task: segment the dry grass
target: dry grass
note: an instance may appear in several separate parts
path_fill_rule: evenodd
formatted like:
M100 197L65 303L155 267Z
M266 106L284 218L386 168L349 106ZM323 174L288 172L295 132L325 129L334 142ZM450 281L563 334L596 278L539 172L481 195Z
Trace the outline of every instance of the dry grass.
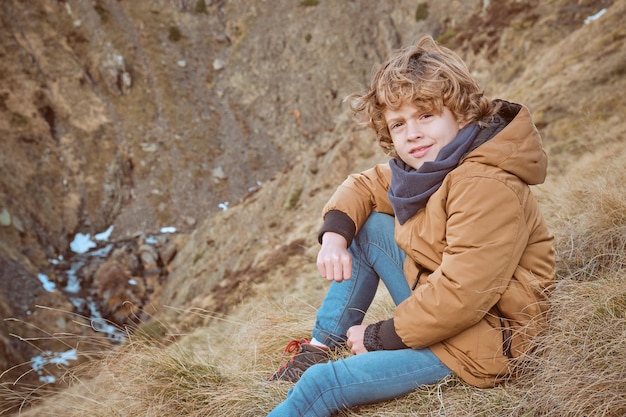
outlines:
M538 339L539 350L529 358L527 376L493 389L476 389L453 377L398 400L339 412L338 416L509 416L514 417L547 416L622 416L626 414L626 290L626 195L622 187L626 181L625 146L618 144L604 153L582 159L569 172L538 189L538 196L557 238L559 284L555 290L549 330ZM263 416L283 399L292 384L265 382L266 377L281 364L280 352L288 340L309 335L313 325L315 306L323 296L326 286L320 285L314 268L300 265L298 278L285 279L285 271L299 267L289 264L256 286L254 294L225 318L204 310L177 311L175 316L200 315L198 322L211 324L187 335L174 337L175 325L155 322L144 325L143 332L132 336L124 346L84 365L69 370L64 380L69 387L51 395L35 387L20 397L23 416L53 417L104 416ZM393 308L385 291L381 289L368 316L369 321L389 316ZM2 391L0 397L6 401L15 401L15 394ZM177 340L173 343L163 343L159 340Z
M626 354L626 197L623 184L626 180L625 145L616 145L578 162L567 175L559 179L550 190L551 197L547 209L557 240L559 284L553 294L553 304L549 330L536 341L540 347L529 363L530 378L523 380L526 402L533 404L534 415L583 416L626 416L626 363L623 359Z
M529 381L528 394L537 411L545 415L572 416L626 416L626 365L623 359L626 354L626 275L623 270L613 271L595 280L582 283L570 278L561 281L555 295L555 302L550 330L538 341L543 346L542 354L535 357L533 363L533 378Z
M604 148L605 151L585 156L564 175L558 178L544 195L549 202L547 206L547 215L557 239L557 246L559 257L560 275L581 281L594 279L600 274L624 268L626 248L626 194L623 189L626 182L626 147L621 144Z

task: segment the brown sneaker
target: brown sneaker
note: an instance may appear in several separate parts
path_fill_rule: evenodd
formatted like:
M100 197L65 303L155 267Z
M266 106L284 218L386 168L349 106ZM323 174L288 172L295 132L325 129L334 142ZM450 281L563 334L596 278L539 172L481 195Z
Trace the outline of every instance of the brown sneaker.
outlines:
M269 381L274 381L278 380L294 382L298 381L306 369L315 364L328 362L330 359L330 349L325 347L321 347L310 344L308 339L304 338L299 340L293 340L288 343L284 350L283 357L288 353L295 353L292 358L279 368L269 379Z

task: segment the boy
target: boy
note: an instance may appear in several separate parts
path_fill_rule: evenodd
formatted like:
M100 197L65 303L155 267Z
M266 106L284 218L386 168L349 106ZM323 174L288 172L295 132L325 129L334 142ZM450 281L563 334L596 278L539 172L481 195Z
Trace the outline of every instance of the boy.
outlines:
M332 283L316 317L312 340L292 341L286 349L297 353L269 379L298 381L270 416L329 416L339 409L397 398L425 384L433 384L453 373L476 387L490 387L512 376L515 360L527 351L529 341L541 328L547 306L548 292L556 274L552 239L529 186L545 181L547 159L539 135L525 106L486 98L459 56L426 36L413 47L397 52L375 73L368 92L351 96L354 111L364 115L376 133L380 145L393 159L345 180L325 206L317 264L321 275ZM367 325L361 323L373 299L380 279L384 282L397 306L392 318ZM329 361L330 351L346 346L355 355L339 361Z

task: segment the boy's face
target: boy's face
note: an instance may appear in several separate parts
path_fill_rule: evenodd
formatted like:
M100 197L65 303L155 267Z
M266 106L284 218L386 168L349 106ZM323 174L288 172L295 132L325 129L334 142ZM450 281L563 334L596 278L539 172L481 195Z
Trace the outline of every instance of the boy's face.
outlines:
M405 163L416 170L425 162L430 162L435 160L440 150L454 139L462 127L448 108L444 107L441 114L419 110L414 104L404 102L398 110L387 109L383 113L397 154Z

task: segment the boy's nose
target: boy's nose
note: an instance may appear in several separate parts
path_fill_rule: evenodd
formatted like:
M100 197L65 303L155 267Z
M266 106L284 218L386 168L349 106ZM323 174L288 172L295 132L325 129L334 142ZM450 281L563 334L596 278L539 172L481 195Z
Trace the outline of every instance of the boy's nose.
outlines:
M419 127L418 123L414 122L407 122L407 139L411 140L412 139L417 139L421 138L422 134L421 130Z

